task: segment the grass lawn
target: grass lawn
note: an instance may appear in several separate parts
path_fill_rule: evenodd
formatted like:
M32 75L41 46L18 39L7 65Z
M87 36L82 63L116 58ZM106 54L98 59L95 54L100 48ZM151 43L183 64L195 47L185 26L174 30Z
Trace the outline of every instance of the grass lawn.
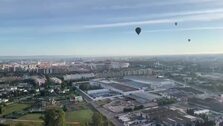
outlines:
M76 121L82 123L80 124L85 124L87 122L91 121L91 118L93 114L93 111L89 109L85 109L87 110L82 110L70 112L66 112L66 119L69 123L69 120L71 122Z
M106 100L101 100L97 101L97 104L100 106L102 106L111 102L111 100L109 99L104 99Z
M19 118L18 120L31 120L38 121L42 121L40 118L42 114L28 114L26 115L25 115ZM11 125L13 126L17 124L18 125L19 124L23 124L25 126L43 126L43 123L41 122L30 122L26 121L28 122L11 122Z
M70 112L66 112L65 117L67 122L80 122L81 124L85 124L86 122L90 122L91 120L92 114L93 116L93 111L89 109L84 109L86 110L82 110ZM39 116L40 118L41 114L27 114L27 115L20 117L19 120L33 120L40 121ZM33 126L35 124L35 126L41 126L41 123L36 123L32 123ZM23 123L26 124L30 124L28 123Z
M29 114L25 115L17 119L17 121L13 121L7 122L5 123L8 124L11 126L15 126L19 125L26 126L43 126L43 122L38 122L39 121L42 121L38 118L42 115L40 114ZM37 122L33 122L34 121L36 121L37 121ZM30 120L31 120L33 121L29 121ZM23 121L24 120L26 121Z
M16 125L20 126L18 125L27 126L43 126L43 125L42 121L41 123L37 122L39 123L35 122L10 122L12 123L7 123L11 126L18 126Z
M92 114L93 116L93 111L89 109L84 109L86 110L82 110L70 112L66 112L66 121L69 122L80 122L81 124L85 124L86 122L90 122L91 120ZM40 114L28 114L26 115L21 117L17 120L27 120L27 122L12 122L8 124L11 124L11 126L15 126L17 124L21 123L25 126L43 126L43 123L39 122L28 122L28 120L39 121L41 121L39 117L42 115ZM71 126L70 124L69 126ZM74 124L73 126L75 126Z
M26 115L21 117L18 119L25 120L42 120L39 118L43 115L41 114L28 114Z
M6 115L11 113L14 112L20 111L30 106L29 104L24 104L16 103L12 103L14 104L8 105L5 107L4 108L2 115Z

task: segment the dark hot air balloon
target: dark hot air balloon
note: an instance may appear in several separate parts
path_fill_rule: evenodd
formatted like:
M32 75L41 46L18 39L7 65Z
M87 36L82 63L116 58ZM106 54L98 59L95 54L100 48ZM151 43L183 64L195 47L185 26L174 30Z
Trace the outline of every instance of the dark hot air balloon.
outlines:
M139 27L138 26L135 30L135 32L139 35L141 32L141 28Z
M191 39L188 39L188 42L191 42Z
M178 24L177 22L174 23L176 27Z

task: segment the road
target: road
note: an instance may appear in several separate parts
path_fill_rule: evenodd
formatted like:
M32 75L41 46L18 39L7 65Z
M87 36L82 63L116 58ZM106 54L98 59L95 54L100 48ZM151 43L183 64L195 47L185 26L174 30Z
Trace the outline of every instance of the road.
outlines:
M96 110L102 114L110 121L116 126L125 126L115 118L115 114L105 109L97 104L83 92L77 88L78 91L81 96L85 99L87 103L91 104Z

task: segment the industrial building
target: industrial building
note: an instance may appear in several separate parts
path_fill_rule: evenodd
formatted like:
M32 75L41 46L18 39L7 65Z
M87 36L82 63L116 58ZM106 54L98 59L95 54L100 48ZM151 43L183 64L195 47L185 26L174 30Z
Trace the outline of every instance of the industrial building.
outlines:
M143 92L143 90L132 87L122 84L118 82L108 80L102 79L101 80L99 79L95 80L92 80L90 83L93 85L99 85L104 88L107 89L117 92L121 93L123 95L128 95L133 93L142 92Z
M112 99L116 97L120 97L122 95L120 93L112 91L113 90L103 89L99 89L97 90L91 90L87 91L87 93L92 100L96 101L106 99Z
M188 115L184 113L179 112L179 111L166 108L162 107L158 107L154 108L150 108L143 110L139 112L135 112L122 115L121 114L118 118L124 125L125 126L158 126L156 125L163 126L186 126L189 124L193 126L198 119L199 121L199 119L193 116Z
M123 78L126 78L124 79L135 81L133 82L137 82L151 85L151 88L156 90L157 89L168 89L176 86L175 82L172 80L161 77L149 76L128 76Z
M156 101L157 99L161 98L161 96L147 92L139 92L137 93L131 94L126 97L128 97L134 99L138 102L142 104L143 104Z
M95 77L94 73L84 73L82 74L75 74L67 75L63 76L64 80L67 81L74 80L87 79L94 78Z

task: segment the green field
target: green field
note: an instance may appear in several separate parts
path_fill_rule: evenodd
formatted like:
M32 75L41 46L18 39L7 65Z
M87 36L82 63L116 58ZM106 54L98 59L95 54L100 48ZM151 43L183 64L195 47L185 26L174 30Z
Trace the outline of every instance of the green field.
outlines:
M85 124L86 122L90 122L91 120L92 114L93 116L93 111L89 109L84 109L86 110L82 110L70 112L66 112L66 121L69 122L80 122L81 124ZM41 118L42 114L27 114L27 115L20 117L19 120L30 120L41 121L40 116ZM38 126L42 126L42 123L37 123L27 122L23 122L23 124L28 125ZM14 123L15 125L15 122Z
M111 102L111 100L109 99L104 99L106 100L101 100L97 101L97 104L100 106L102 106Z
M30 106L29 104L22 104L18 103L14 103L9 105L8 104L5 108L4 106L3 113L0 115L5 115L9 114L13 112L21 111L26 108Z
M18 119L25 120L41 120L40 117L44 115L41 114L28 114L26 115L21 117Z
M70 120L70 122L75 121L82 123L80 124L85 124L86 122L90 122L91 120L92 114L93 116L93 111L89 109L85 109L87 110L82 110L71 112L66 112L66 119L69 123Z
M19 125L26 126L43 126L43 123L41 119L40 121L39 117L42 115L40 114L28 114L24 116L23 116L16 120L8 122L5 123L8 124L11 126L15 126Z
M12 123L7 123L11 126L21 126L19 125L24 126L43 126L43 123L41 122L10 122Z

